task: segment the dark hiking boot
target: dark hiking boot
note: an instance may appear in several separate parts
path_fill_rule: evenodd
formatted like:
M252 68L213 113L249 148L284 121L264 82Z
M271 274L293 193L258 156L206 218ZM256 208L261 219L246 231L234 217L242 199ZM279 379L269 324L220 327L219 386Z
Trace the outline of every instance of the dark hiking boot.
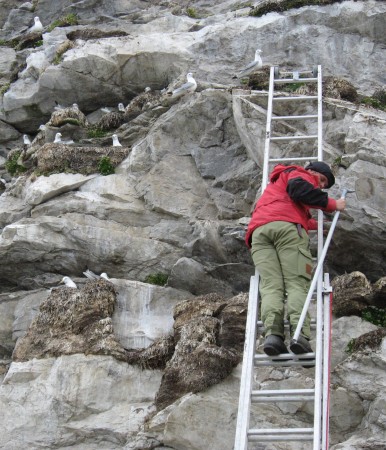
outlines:
M288 353L288 350L286 346L282 337L275 335L271 334L266 337L263 348L264 352L269 356L276 356L283 353Z
M296 342L293 338L290 342L290 349L294 354L299 355L307 353L312 353L313 351L311 346L309 342L305 337L300 335ZM314 361L314 358L305 358L301 360L304 361ZM302 367L306 368L310 368L314 367L314 363L313 365L305 365Z

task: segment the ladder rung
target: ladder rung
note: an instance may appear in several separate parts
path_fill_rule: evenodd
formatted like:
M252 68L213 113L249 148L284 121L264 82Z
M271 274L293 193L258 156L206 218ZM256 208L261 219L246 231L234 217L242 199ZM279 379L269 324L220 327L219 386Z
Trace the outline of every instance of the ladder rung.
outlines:
M294 73L295 72L299 74L314 74L314 70L299 70L295 71L285 70L280 70L280 74L290 75Z
M257 321L257 325L260 329L264 327L264 325L262 321ZM284 322L284 328L287 329L289 328L289 322L290 321L286 320ZM316 320L314 319L312 319L310 323L311 323L311 328L316 326Z
M315 157L300 157L296 158L275 158L269 159L269 162L276 162L293 161L307 161L316 160L319 158Z
M318 78L312 78L314 77L310 78L275 78L274 81L275 83L280 84L297 83L302 83L317 82L318 80Z
M318 96L282 96L278 97L273 97L273 100L285 101L288 100L317 100L318 98Z
M313 440L314 428L284 428L282 429L252 429L248 430L248 441L286 441Z
M251 397L254 402L279 402L302 401L313 401L314 399L315 389L289 389L287 390L266 390L252 391Z
M309 119L313 119L318 118L318 115L296 115L298 116L293 115L295 116L274 116L270 119L275 120L294 120Z
M278 366L282 367L295 366L315 366L315 353L313 352L297 355L290 353L285 353L273 356L269 356L264 354L254 354L254 363L255 367L260 366Z
M310 401L314 401L314 397L304 396L302 396L298 395L300 396L282 397L279 396L275 397L271 396L265 397L262 396L257 398L253 397L252 398L252 402L255 403L259 403L280 402L299 402Z
M316 357L314 352L310 352L308 353L299 354L289 353L282 353L278 355L272 356L271 356L264 354L255 354L255 359L262 359L260 360L273 358L275 359L279 358L280 359L292 359L296 360L299 359L299 360L312 358Z
M274 137L271 137L270 140L273 141L282 141L301 140L306 140L317 139L318 137L318 135L303 135L305 136L299 135L295 135L293 136Z

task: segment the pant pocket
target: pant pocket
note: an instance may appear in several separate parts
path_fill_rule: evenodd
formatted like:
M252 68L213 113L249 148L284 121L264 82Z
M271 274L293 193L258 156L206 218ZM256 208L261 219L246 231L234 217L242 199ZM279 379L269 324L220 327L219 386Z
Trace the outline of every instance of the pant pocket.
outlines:
M313 268L313 263L311 254L308 250L301 248L299 248L298 263L298 274L308 280L311 280L312 276Z

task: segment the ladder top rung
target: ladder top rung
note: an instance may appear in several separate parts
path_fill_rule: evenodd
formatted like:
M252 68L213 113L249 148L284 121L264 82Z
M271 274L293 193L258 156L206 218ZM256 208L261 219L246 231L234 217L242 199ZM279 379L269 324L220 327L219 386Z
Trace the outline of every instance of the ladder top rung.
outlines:
M299 157L295 158L275 158L269 159L269 162L276 162L293 161L305 161L318 160L318 158L316 157Z
M288 75L288 74L290 75L294 73L301 74L314 74L314 69L304 69L292 71L290 70L282 70L284 69L280 70L280 74L284 74Z
M300 96L283 96L273 97L273 100L285 101L288 100L314 100L318 99L318 96L304 96L298 95Z
M274 82L278 84L299 83L303 83L316 82L318 81L318 78L311 77L313 78L276 78L275 77Z

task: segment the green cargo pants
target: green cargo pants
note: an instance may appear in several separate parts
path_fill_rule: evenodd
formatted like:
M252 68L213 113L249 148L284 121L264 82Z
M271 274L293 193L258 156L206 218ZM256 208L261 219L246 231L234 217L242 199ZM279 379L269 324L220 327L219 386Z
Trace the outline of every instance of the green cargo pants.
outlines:
M312 266L312 258L309 248L309 237L305 230L301 229L302 237L300 237L296 224L280 221L276 221L264 225L254 230L252 237L252 258L260 276L259 287L261 299L261 318L264 324L266 336L273 334L284 337L284 300L287 295L287 316L290 323L291 336L295 332L310 285ZM306 338L310 338L310 317L307 313L301 332Z

